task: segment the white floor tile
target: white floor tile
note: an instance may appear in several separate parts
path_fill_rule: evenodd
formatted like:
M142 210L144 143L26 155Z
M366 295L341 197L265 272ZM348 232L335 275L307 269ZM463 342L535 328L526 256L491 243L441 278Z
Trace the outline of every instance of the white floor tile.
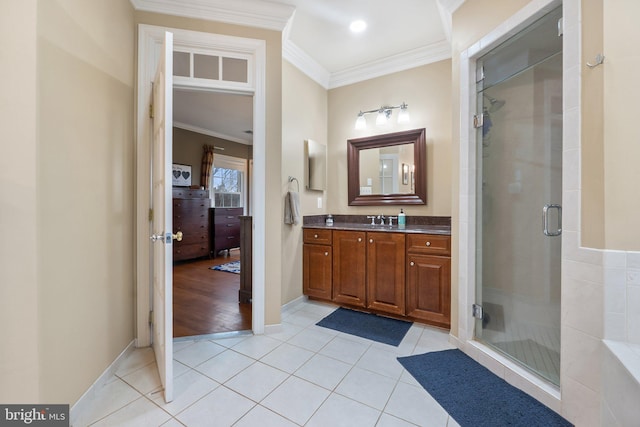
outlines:
M90 424L122 408L132 402L143 396L119 378L114 381L110 382L97 392L95 399L90 402L87 409L82 418L86 425Z
M295 345L306 349L313 352L317 352L321 349L334 338L335 334L331 334L318 330L321 328L307 328L288 341L289 344Z
M262 405L298 424L304 425L329 395L329 391L299 378L293 376L288 379L262 401Z
M174 416L219 386L218 383L203 375L191 369L190 371L181 376L174 379L174 398L172 402L166 403L162 393L158 393L153 396L153 402Z
M450 416L449 415L448 420L447 427L461 427L457 421L456 421Z
M189 367L179 362L174 359L173 362L173 370L174 378L176 378L182 375L191 370Z
M253 336L251 335L242 335L234 337L217 339L211 341L219 345L221 345L227 348L230 348L251 337Z
M170 420L165 423L160 426L162 427L183 427L185 426L174 418L171 418Z
M293 373L314 355L314 353L308 350L299 347L284 343L270 353L259 360L264 363L289 373Z
M259 405L257 405L252 409L235 424L234 427L254 427L258 426L263 427L295 427L298 425L264 407Z
M375 427L414 427L417 425L406 421L390 415L385 413L383 413L377 423Z
M233 350L240 353L257 360L269 353L283 343L276 339L263 335L257 335L249 338L232 347Z
M174 359L190 367L194 368L218 354L226 350L226 348L210 341L199 341L194 344L174 353Z
M413 354L414 349L418 341L422 334L424 327L415 323L414 323L409 330L401 342L398 346L394 346L382 343L376 342L372 342L372 347L379 348L383 350L395 353L400 356L410 355Z
M335 427L369 427L375 425L381 413L377 410L340 395L332 394L322 405L305 426L312 427L324 427L328 426Z
M422 426L435 426L446 427L448 419L448 414L423 388L413 386L400 381L393 392L384 412L409 422Z
M92 427L122 427L129 426L133 427L146 426L159 426L171 419L171 416L150 401L146 397L141 397L123 408L102 419L98 422L92 425Z
M321 314L314 313L308 312L304 310L300 310L290 315L285 319L283 319L283 322L290 323L302 327L307 327L315 324L321 320L325 316Z
M236 352L232 350L228 350L212 358L206 362L198 366L196 370L213 379L221 383L223 383L227 381L232 377L254 363L255 360Z
M182 340L178 341L174 341L173 346L173 348L174 354L190 346L195 344L196 340Z
M357 401L377 409L382 410L387 403L393 391L397 381L393 379L357 367L352 369L338 386L335 391L340 394Z
M145 348L139 348L134 350L121 364L118 368L116 372L116 376L121 377L125 376L151 363L155 362L155 358L153 350L150 346Z
M365 353L356 364L356 366L391 378L397 380L401 375L404 369L397 359L398 355L395 353L371 346Z
M332 390L340 383L352 367L351 365L323 355L317 354L293 374L296 376L304 379L327 389Z
M286 341L290 339L296 335L304 329L303 327L289 323L283 322L281 324L281 329L279 332L271 333L266 334L268 337L277 339L281 341Z
M329 357L331 357L349 364L355 364L370 346L370 344L366 344L359 342L351 341L340 337L336 337L324 347L322 349L319 353Z
M225 383L224 385L240 394L253 400L258 403L263 399L285 380L289 375L282 371L259 362L257 362L245 369Z
M160 389L163 387L159 376L157 364L155 362L141 368L126 376L121 379L134 388L139 392L144 395Z
M230 390L223 386L221 386L207 395L179 414L176 418L184 424L190 427L199 427L197 426L210 427L213 425L220 426L230 426L247 413L256 403Z

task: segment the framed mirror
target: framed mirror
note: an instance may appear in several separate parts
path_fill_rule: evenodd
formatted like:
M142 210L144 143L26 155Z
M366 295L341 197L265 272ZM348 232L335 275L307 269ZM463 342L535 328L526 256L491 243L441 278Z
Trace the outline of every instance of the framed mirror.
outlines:
M359 138L349 139L347 151L348 159L348 197L350 206L367 205L409 205L426 204L426 149L425 128Z

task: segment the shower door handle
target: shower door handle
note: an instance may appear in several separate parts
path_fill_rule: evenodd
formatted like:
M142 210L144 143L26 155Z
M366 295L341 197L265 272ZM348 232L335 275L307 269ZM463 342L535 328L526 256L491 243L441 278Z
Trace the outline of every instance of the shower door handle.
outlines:
M562 209L561 205L555 204L546 204L543 209L543 232L545 236L558 236L562 234ZM558 217L557 222L558 223L555 231L549 231L549 211L556 208Z

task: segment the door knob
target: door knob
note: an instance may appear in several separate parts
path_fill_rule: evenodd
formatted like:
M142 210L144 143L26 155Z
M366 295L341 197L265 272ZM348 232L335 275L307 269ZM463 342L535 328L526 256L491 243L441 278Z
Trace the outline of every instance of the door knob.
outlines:
M151 234L150 240L153 242L159 242L157 241L163 242L164 240L164 235L162 234L153 234L152 236Z
M172 238L173 240L177 240L178 242L182 241L183 237L183 233L180 231L179 230L176 234L172 234Z

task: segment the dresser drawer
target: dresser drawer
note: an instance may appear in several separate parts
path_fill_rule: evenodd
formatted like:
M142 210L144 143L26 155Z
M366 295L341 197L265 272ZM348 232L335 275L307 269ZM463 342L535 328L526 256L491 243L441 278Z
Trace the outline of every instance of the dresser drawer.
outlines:
M234 224L228 223L230 224L220 224L216 223L214 227L215 236L218 237L218 236L237 235L239 236L240 230L240 223Z
M241 215L243 215L243 208L222 208L216 207L218 208L214 208L214 214L216 217L216 222L218 221L218 217L227 216L237 217Z
M314 229L303 229L303 242L309 244L321 244L328 245L332 244L332 230Z
M177 230L179 231L183 231L183 237L181 242L174 241L174 245L181 246L193 244L206 245L208 246L209 242L208 241L209 238L207 229L205 228L198 230Z
M451 249L450 236L442 235L416 234L407 234L407 252L421 254L446 255L451 255Z
M196 212L204 212L206 215L208 208L209 210L210 203L208 199L173 199L173 208L174 212L182 212L185 214L190 214Z
M174 231L181 231L197 229L201 229L208 230L208 218L205 216L188 216L174 215L173 221Z
M207 190L194 189L184 188L172 188L173 198L182 199L209 199L209 191Z
M175 245L174 243L173 254L174 261L178 261L188 259L207 256L209 255L209 249L208 244L204 243L202 244L198 243L194 244L181 244L184 242L179 242Z

